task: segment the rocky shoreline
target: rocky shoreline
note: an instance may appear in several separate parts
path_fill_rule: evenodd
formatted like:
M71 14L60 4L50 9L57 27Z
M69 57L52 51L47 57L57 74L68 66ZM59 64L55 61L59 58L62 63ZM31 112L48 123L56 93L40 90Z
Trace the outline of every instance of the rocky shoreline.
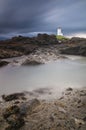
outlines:
M64 56L60 54L59 54L57 49L53 47L49 47L51 48L40 48L36 50L30 54L29 55L25 55L18 57L16 57L8 59L1 59L0 62L0 67L2 67L8 64L15 65L37 65L44 64L48 62L53 61L60 59L66 59L69 57Z
M58 40L55 35L40 34L39 33L37 37L31 37L33 38L18 36L20 37L14 37L11 39L3 41L0 41L0 67L4 66L5 65L9 64L9 60L5 58L21 57L21 60L12 60L13 63L11 64L31 65L36 65L43 64L50 61L59 59L60 58L68 58L61 55L63 54L78 55L82 56L86 56L86 39L82 38L76 38L68 39L65 41L58 41Z
M23 130L52 130L85 130L86 128L86 87L85 87L81 89L75 89L69 88L65 90L62 94L62 96L56 99L52 100L43 100L39 98L36 98L33 94L33 92L25 92L12 94L6 95L2 95L2 99L0 101L0 130L16 130L14 129ZM48 92L47 89L46 90L42 91L44 90L38 91L43 94ZM30 97L32 96L33 98ZM45 93L42 93L43 92Z
M46 88L35 90L34 91L17 93L6 95L2 95L0 99L0 130L86 130L86 87L85 87L81 89L77 89L69 88L64 91L60 97L57 96L57 97L53 99L53 95L55 95L51 90ZM69 39L65 41L58 41L54 35L40 34L36 37L30 38L21 36L12 38L12 39L4 41L0 41L0 67L2 67L9 64L13 66L18 65L37 65L44 64L51 61L60 59L64 59L69 58L61 54L70 54L75 55L86 56L86 39L75 38ZM43 99L40 97L47 97L51 96L53 100L47 100L47 98Z

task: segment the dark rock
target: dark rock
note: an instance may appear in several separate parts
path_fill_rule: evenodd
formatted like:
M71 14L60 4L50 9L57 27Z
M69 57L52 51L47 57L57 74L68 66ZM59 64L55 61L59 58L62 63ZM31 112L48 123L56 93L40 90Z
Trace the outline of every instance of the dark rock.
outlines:
M19 106L15 105L14 105L12 106L11 106L7 108L6 109L4 113L3 112L3 116L6 121L9 125L6 129L7 130L13 130L21 128L25 123L24 118L25 117L21 115Z
M40 105L40 101L37 99L33 99L29 101L21 104L20 107L20 111L21 115L26 115L27 112L29 112L29 115L31 113L36 106Z
M60 126L61 128L61 124L59 123L57 123L57 127L59 127Z
M53 123L54 122L54 118L51 114L50 119Z
M13 114L18 114L20 110L18 106L17 105L13 105L13 106L6 108L5 112L3 114L4 119L8 120L7 119L8 117Z
M84 93L80 93L80 96L86 96L86 93L82 92Z
M44 64L40 61L32 60L27 60L21 65L37 65Z
M22 100L26 100L28 98L24 97L21 97Z
M64 54L77 55L86 56L86 46L83 47L81 44L80 46L70 47L66 48L61 50L61 53Z
M28 104L30 106L33 108L41 103L40 102L38 99L33 99L29 101Z
M83 106L79 105L78 104L77 108L81 108Z
M22 98L26 95L23 93L13 93L15 94L11 94L6 96L7 95L2 95L2 99L6 101L10 101L20 99L18 98Z
M71 93L72 92L68 91L64 94L66 95L70 95Z
M6 65L10 63L6 61L0 61L0 67L6 66Z
M15 101L14 105L15 104L19 104L20 102L19 101Z
M82 119L85 121L86 121L86 116Z
M15 115L11 115L7 120L7 122L10 126L11 124L11 127L15 128L19 128L23 126L24 124L25 123L23 118L21 117L19 117Z
M19 130L23 125L24 127L25 122L23 118L16 119L14 118L13 120L13 118L9 120L9 124L11 124L4 130Z
M78 103L81 103L81 100L78 100Z
M64 96L63 96L58 99L60 100L64 99Z
M67 88L66 91L73 91L73 89L71 88Z
M80 38L76 37L78 38L75 37L70 39L67 41L67 45L69 46L63 46L65 47L61 48L60 52L62 53L60 54L64 54L77 55L86 56L86 39L84 38Z

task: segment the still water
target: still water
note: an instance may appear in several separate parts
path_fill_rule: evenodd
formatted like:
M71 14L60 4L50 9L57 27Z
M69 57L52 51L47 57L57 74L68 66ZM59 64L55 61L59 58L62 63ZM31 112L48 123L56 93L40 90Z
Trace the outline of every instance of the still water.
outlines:
M86 58L83 57L71 56L70 55L70 59L62 59L48 63L43 65L33 66L15 66L9 65L5 67L1 68L0 69L0 95L4 93L11 93L15 92L28 91L39 88L43 88L48 87L57 88L58 90L58 91L64 88L71 87L85 87L86 85Z

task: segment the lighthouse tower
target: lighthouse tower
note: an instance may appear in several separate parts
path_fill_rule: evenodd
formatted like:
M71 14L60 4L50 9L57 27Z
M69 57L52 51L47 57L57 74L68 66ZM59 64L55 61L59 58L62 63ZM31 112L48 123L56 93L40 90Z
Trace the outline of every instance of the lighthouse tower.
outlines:
M57 35L59 36L63 36L63 34L60 26L57 30Z

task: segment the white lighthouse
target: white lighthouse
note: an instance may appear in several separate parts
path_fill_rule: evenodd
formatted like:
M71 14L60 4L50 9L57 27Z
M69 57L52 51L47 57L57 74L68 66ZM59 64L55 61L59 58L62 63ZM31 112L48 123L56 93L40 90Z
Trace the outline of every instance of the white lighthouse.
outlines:
M62 30L60 26L57 30L57 35L59 36L63 36Z

